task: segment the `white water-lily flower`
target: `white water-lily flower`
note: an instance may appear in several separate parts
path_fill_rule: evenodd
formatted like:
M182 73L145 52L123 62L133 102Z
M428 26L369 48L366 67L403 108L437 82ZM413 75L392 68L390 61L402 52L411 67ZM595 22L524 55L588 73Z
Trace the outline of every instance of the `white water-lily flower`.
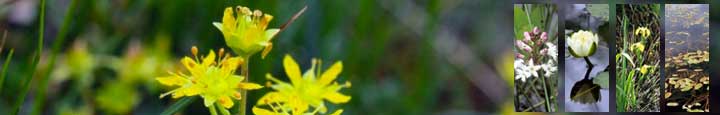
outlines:
M598 42L598 36L595 34L589 31L587 31L581 30L571 35L571 37L567 38L567 45L568 43L570 53L575 57L586 57L591 55L595 52Z

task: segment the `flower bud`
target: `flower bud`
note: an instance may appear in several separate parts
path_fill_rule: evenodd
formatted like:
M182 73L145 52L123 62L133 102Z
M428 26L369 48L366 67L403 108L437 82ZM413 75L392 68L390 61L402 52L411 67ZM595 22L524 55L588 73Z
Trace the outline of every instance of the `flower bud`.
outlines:
M531 41L532 36L531 35L529 32L524 32L524 40L527 41Z
M526 44L522 41L518 40L516 40L515 45L516 47L521 48Z
M516 53L516 58L523 59L524 59L525 56L524 55L520 53Z

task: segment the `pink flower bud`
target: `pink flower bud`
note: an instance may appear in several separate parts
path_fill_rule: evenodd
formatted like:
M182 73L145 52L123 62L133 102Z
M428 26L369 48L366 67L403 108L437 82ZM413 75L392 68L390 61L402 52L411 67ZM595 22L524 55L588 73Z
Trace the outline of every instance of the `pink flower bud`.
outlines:
M524 55L520 53L516 53L516 58L523 59L524 59L525 56Z
M516 39L515 46L516 46L520 48L522 48L525 44L523 41L517 40Z
M548 50L546 47L544 50L543 48L540 52L540 55L546 55Z
M541 36L540 37L541 41L544 42L548 39L547 32L542 32Z
M527 41L531 41L532 36L531 36L529 32L524 32L524 40Z
M529 46L526 45L522 47L523 50L527 52L531 52L532 50L533 49Z
M539 31L538 27L534 27L533 30L533 34L537 34L540 33L540 29Z

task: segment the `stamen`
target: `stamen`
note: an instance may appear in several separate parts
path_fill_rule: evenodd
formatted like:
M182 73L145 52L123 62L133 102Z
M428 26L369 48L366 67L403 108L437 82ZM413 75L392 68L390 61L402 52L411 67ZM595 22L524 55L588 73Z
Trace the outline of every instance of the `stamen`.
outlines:
M199 49L195 46L194 45L191 49L192 54L195 56L197 56L198 50Z
M223 57L225 51L224 52L224 48L220 48L219 53L219 57ZM224 59L225 58L223 58L223 59Z
M236 97L236 99L240 100L242 98L240 93L238 92L236 92L232 95Z

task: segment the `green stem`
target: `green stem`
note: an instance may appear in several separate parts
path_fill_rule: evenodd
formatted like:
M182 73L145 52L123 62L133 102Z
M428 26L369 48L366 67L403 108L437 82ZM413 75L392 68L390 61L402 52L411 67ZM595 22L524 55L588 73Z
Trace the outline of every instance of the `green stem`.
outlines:
M543 82L543 87L545 95L544 97L545 97L546 112L550 112L551 108L550 110L551 107L549 99L548 95L549 97L548 89L546 83L545 76L541 76L542 84Z
M241 72L242 76L246 78L242 81L245 82L249 81L250 76L249 75L249 69L250 57L248 56L249 57L244 57L244 63L241 64L242 67L240 68L242 69ZM242 97L239 104L240 104L239 109L239 114L242 115L246 115L247 101L247 91L245 90L241 90L241 93Z
M18 114L21 107L23 103L29 89L30 89L30 85L34 75L37 68L36 68L39 62L43 47L45 22L45 18L46 0L41 0L40 9L38 35L39 35L37 47L36 51L33 57L33 60L30 66L30 73L29 71L26 79L22 82L25 82L21 84L25 85L21 87L20 93L13 108L11 114Z
M60 51L62 44L66 38L66 37L71 20L72 22L72 17L74 17L74 12L73 12L76 8L77 4L77 0L71 0L70 6L69 7L65 13L65 16L63 20L63 23L53 45L49 63L48 70L52 70L55 64L57 53ZM49 78L51 71L49 71L40 76L39 88L36 93L37 97L33 108L33 112L32 115L37 115L41 114L42 110L42 108L44 105L47 89Z
M216 107L218 110L219 112L220 110L221 115L230 115L229 111L227 109L223 108L223 106L218 103L217 102Z
M210 107L207 107L211 114L212 115L217 115L217 111L216 110L215 105L211 105Z

